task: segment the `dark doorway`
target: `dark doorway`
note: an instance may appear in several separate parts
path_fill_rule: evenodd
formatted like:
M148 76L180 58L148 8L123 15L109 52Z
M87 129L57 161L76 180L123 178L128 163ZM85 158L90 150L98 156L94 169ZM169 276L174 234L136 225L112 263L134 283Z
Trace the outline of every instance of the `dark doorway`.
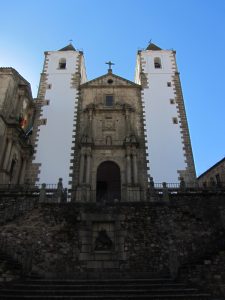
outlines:
M112 201L116 199L120 200L121 198L121 187L120 170L117 164L113 162L109 161L108 161L101 163L97 170L96 194L96 200L99 201L103 201L108 202Z

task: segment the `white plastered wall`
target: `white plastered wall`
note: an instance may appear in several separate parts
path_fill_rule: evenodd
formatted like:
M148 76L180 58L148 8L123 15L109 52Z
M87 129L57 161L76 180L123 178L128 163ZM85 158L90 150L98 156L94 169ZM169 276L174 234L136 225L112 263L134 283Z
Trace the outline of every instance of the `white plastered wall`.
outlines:
M148 50L139 52L137 62L137 68L138 68L147 75L148 87L143 90L143 102L146 121L146 127L149 167L150 176L152 176L155 182L161 182L174 183L179 182L179 175L178 170L186 170L187 166L183 148L183 143L180 125L180 119L176 102L173 104L170 103L170 99L176 100L173 83L173 76L175 71L175 58L172 51L168 50L154 51ZM161 68L156 69L154 65L154 58L158 56L161 60ZM138 84L140 80L140 75L137 71L135 80ZM173 124L173 118L177 118L178 124ZM167 87L167 82L171 82L171 87Z
M43 113L42 118L47 120L47 124L39 127L40 129L37 150L35 160L36 163L41 163L39 178L39 183L57 183L59 177L62 177L64 186L68 186L70 169L71 149L73 142L74 117L75 113L77 98L77 89L72 83L72 76L78 71L79 57L80 53L76 51L52 51L47 53L46 59L47 63L44 69L47 76L47 86L51 84L51 88L47 88L45 95L45 100L49 100L49 105L43 106ZM59 62L60 58L66 58L66 69L59 69ZM85 66L82 66L82 70L83 74L82 79L84 82L86 79Z

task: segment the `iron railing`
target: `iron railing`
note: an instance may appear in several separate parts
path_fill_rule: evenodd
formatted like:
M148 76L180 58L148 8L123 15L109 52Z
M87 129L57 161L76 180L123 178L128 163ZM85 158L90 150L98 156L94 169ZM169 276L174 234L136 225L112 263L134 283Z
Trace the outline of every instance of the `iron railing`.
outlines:
M64 189L63 187L56 184L29 185L25 184L21 185L5 184L0 184L0 199L8 199L7 202L18 199L22 197L29 197L29 199L38 198L40 202L66 202L70 201L87 202L131 202L147 200L152 196L155 196L163 194L169 194L186 193L225 192L225 184L204 187L200 187L196 185L192 185L175 183L150 183L148 188L144 190L134 186L128 187L122 187L121 191L117 190L106 191L104 190L94 190L87 187L79 187L75 189Z
M30 191L35 191L39 190L42 186L42 184L28 184L24 183L26 184L0 184L0 192L5 191L9 191L14 192L14 191L18 192L19 191L23 192ZM46 189L55 189L57 188L57 184L46 184Z

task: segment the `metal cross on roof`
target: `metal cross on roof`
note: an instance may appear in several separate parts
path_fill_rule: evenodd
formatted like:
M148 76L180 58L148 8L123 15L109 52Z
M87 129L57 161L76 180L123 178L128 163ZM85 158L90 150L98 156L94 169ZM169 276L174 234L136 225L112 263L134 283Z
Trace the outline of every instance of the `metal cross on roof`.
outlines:
M109 69L108 70L112 71L112 65L116 65L110 61L108 62L104 63L109 65Z

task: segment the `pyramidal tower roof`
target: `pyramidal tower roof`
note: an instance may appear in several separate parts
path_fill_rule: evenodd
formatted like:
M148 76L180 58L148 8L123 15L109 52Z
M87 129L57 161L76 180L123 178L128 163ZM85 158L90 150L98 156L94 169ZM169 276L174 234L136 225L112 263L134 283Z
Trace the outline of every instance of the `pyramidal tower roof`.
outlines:
M69 44L63 48L57 51L76 51L76 50L72 44L71 43Z
M161 48L154 44L150 42L147 48L145 49L148 50L154 50L152 51L163 50Z

